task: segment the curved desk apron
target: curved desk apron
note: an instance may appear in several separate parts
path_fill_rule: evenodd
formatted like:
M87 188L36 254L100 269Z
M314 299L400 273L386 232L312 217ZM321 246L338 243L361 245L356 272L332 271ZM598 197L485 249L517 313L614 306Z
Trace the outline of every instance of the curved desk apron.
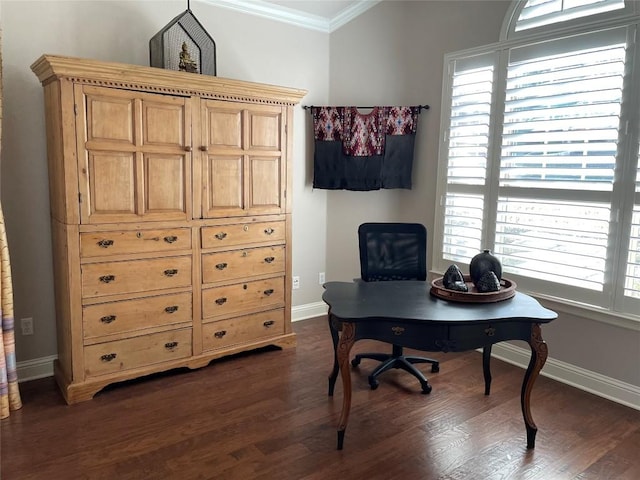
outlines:
M332 396L337 376L340 370L344 392L342 411L338 427L338 449L342 450L351 404L351 381L349 363L350 351L355 341L362 339L374 339L401 346L425 351L460 352L483 347L483 365L485 381L485 394L489 395L491 378L489 364L492 344L508 340L524 340L531 346L531 358L523 380L521 395L521 404L527 435L527 448L534 448L537 428L531 416L530 401L532 387L548 355L547 344L542 340L540 324L549 322L558 317L556 313L543 307L533 297L517 292L513 298L494 303L475 304L450 302L429 294L430 286L429 282L411 281L357 282L329 282L324 285L325 291L322 298L329 306L328 318L334 346L334 367L329 379L329 395Z

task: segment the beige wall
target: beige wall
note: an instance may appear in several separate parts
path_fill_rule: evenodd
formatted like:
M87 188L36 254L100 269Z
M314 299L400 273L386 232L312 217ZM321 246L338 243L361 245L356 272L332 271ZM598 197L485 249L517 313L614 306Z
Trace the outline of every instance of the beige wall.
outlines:
M328 194L328 236L327 279L343 279L359 275L356 231L359 224L366 221L415 221L425 224L429 233L433 225L442 87L443 58L445 53L475 46L496 42L499 38L501 23L509 3L504 1L473 1L469 2L449 1L392 1L379 4L332 34L330 46L330 103L337 105L409 105L428 104L431 108L421 113L416 141L413 176L413 188L409 190L384 190L368 192L335 191Z
M57 54L144 65L148 65L148 42L152 36L186 8L186 1L10 1L2 0L0 21L3 31L4 90L3 148L0 179L2 199L13 269L16 326L17 360L22 362L56 354L48 189L42 87L30 69L31 63L44 53ZM329 35L254 16L246 15L192 0L191 10L216 42L218 76L306 89L309 93L302 103L326 104L328 98L328 61ZM299 105L295 110L294 153L293 270L301 279L301 289L294 291L293 304L298 305L321 301L317 272L325 270L326 194L311 190L310 156L306 130L308 114ZM20 333L19 318L34 317L35 335L23 337Z
M330 101L334 105L430 104L431 110L421 115L418 134L414 170L414 188L410 191L395 190L371 192L336 191L328 194L327 280L343 280L359 276L356 235L357 227L363 221L422 221L429 230L433 229L443 68L443 54L450 52L490 44L498 41L503 20L510 1L392 1L379 4L331 35L330 56ZM548 344L551 358L640 387L640 332L560 312L559 318L542 330Z

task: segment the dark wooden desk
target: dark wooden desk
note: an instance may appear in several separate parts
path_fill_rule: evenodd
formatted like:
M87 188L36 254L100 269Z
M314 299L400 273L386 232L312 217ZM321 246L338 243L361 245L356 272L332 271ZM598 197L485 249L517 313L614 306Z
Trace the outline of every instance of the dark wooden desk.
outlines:
M329 306L328 318L334 346L334 367L329 379L329 395L332 395L339 370L344 390L343 405L338 427L338 450L342 449L351 405L351 380L349 364L350 351L356 340L375 339L404 347L427 351L457 352L483 348L483 365L485 381L485 394L489 395L491 378L489 367L492 344L508 340L524 340L531 346L531 358L524 376L521 393L521 403L527 437L527 448L534 448L537 428L532 418L530 408L530 396L533 385L548 356L547 346L542 338L540 324L549 322L558 317L556 313L543 307L534 298L518 292L513 298L495 303L475 304L450 302L430 295L430 284L426 282L412 281L357 282L330 282L324 285L323 299Z

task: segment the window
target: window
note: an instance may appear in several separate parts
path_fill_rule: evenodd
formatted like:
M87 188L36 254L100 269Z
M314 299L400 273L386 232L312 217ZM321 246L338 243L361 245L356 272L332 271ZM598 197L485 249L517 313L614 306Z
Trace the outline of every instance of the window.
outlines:
M640 19L623 0L531 0L517 3L507 31L514 35L497 44L478 49L447 55L442 124L448 127L441 143L439 171L440 203L437 207L434 241L434 268L443 271L453 262L466 267L474 255L489 247L502 262L504 276L514 279L522 289L637 317L640 310L640 167L638 163L640 118L640 62L635 40ZM613 23L611 10L618 12L621 19ZM535 29L535 36L526 37L526 29ZM588 21L588 30L576 19Z
M521 10L515 25L515 31L520 31L573 19L586 17L591 15L624 8L624 0L528 0Z

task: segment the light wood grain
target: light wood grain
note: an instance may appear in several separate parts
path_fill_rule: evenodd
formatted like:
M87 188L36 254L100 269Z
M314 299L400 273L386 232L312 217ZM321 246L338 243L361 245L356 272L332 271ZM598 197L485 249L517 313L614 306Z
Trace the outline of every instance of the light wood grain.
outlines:
M58 358L54 365L55 377L68 404L87 400L108 384L181 367L198 368L214 359L271 344L285 348L295 346L295 335L291 329L291 279L291 228L284 179L291 159L290 110L306 92L300 90L138 66L46 55L31 65L44 87L47 130L56 303ZM221 326L229 332L221 343L210 340Z

